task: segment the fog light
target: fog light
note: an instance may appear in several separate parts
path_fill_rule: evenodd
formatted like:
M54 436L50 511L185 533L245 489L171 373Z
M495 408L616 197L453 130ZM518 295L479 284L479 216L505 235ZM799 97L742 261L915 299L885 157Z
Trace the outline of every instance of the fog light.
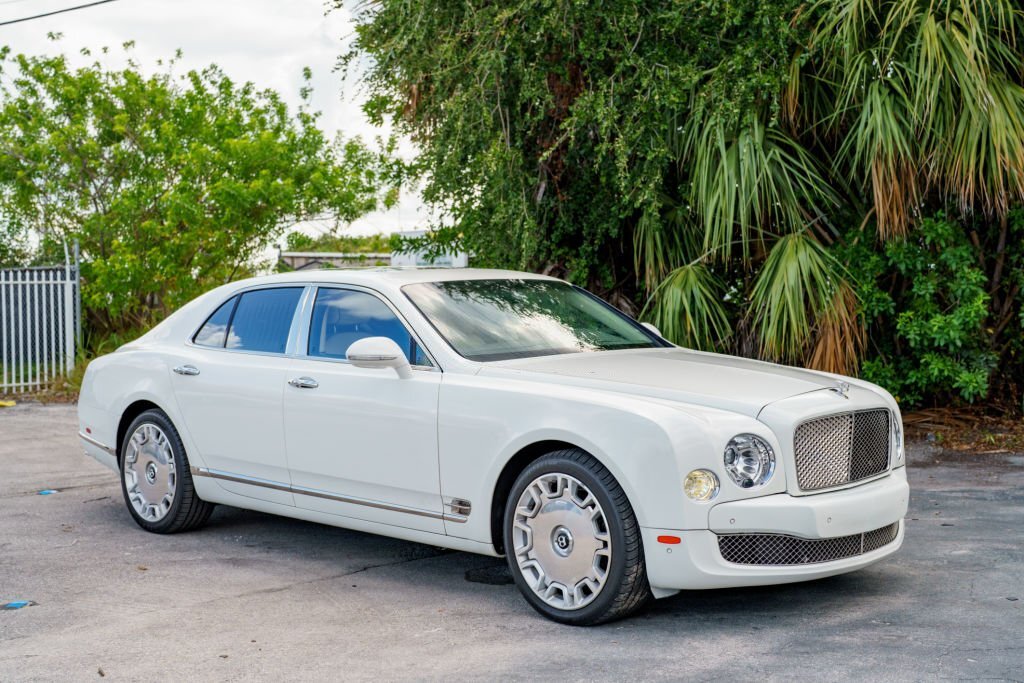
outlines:
M765 484L772 476L775 466L775 455L769 444L758 436L751 434L740 434L730 440L724 452L724 462L725 468L731 479L742 488L753 488Z
M684 492L689 498L699 501L707 501L712 499L717 495L719 488L719 482L717 477L713 472L702 469L698 469L689 473L685 479L684 484Z

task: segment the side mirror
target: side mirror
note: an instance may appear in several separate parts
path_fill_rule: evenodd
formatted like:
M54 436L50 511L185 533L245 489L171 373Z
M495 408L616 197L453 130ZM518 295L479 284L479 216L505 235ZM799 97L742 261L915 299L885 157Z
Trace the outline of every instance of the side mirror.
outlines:
M407 378L411 376L411 367L406 355L395 341L386 337L368 337L353 342L349 347L346 353L347 360L353 365L357 367L381 369L382 368L393 368L401 378Z
M660 338L663 338L663 336L658 328L652 324L647 322L642 322L641 325L649 331L656 335Z

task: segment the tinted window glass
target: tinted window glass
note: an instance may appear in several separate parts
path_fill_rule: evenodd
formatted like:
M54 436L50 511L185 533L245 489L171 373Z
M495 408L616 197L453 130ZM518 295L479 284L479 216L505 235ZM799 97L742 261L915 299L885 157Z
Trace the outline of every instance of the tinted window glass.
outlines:
M303 290L299 287L256 290L242 294L240 298L231 322L226 347L231 349L277 353L285 353L287 340L295 309Z
M558 281L507 279L433 282L405 286L403 290L434 326L460 354L472 360L487 361L565 353L588 352L621 349L660 347L666 345L639 324L583 290Z
M336 358L345 358L349 345L362 338L380 336L392 339L403 349L412 364L430 365L425 355L418 350L408 331L387 305L375 296L363 292L348 290L323 288L318 291L312 315L308 349L309 356Z
M230 323L230 317L238 297L233 297L218 308L209 318L193 339L194 343L201 346L218 347L223 347L225 344L227 328Z

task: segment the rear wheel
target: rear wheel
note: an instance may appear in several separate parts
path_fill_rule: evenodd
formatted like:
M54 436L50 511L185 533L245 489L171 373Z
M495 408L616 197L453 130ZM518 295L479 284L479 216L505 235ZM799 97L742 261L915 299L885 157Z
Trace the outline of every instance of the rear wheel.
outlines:
M178 433L171 421L162 411L154 409L140 414L128 428L120 450L120 462L122 493L132 518L144 529L156 533L174 533L198 528L208 520L214 505L201 500L195 492L185 450Z
M548 618L567 624L592 625L624 617L641 607L650 597L638 524L626 496L610 472L591 456L580 449L566 449L547 454L529 465L516 480L506 505L504 521L504 541L510 569L517 585L531 606Z

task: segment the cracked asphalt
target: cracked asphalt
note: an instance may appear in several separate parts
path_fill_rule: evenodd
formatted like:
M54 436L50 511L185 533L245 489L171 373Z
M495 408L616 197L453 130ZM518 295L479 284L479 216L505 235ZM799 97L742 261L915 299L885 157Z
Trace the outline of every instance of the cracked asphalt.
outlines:
M633 619L589 629L560 626L535 615L508 582L499 560L220 506L204 530L173 536L150 535L135 526L125 509L115 475L81 454L73 406L21 406L0 410L0 603L25 599L36 604L0 613L0 680L318 680L322 679L573 680L674 679L703 680L1024 680L1024 455L958 455L916 444L909 449L912 495L906 544L893 559L853 574L791 586L684 593L656 603Z

